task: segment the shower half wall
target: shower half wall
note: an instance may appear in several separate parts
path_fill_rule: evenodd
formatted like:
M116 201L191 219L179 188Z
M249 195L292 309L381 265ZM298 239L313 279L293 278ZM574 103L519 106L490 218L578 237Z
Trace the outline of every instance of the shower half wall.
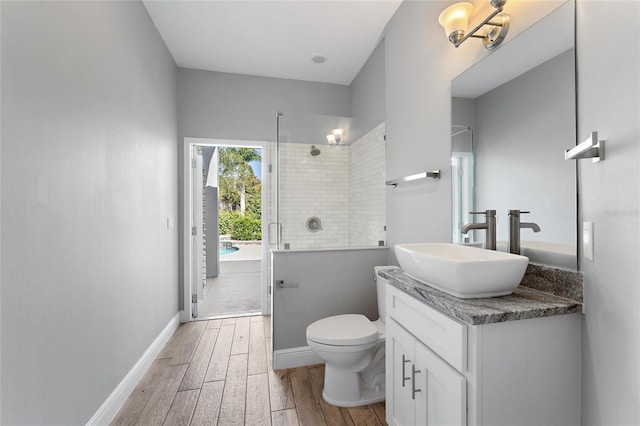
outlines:
M331 117L296 114L285 114L280 117L278 140L278 221L281 227L280 249L308 249L376 246L385 244L386 236L385 139L385 124L340 117ZM342 128L344 132L340 143L329 145L325 136L336 128Z

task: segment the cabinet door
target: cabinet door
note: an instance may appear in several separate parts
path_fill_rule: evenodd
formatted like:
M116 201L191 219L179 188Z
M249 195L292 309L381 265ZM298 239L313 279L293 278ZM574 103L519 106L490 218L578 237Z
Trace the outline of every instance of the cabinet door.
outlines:
M387 422L392 425L412 425L416 424L414 413L414 402L412 398L412 390L411 373L414 362L414 350L415 338L391 318L388 318L386 324L386 372L386 403Z
M444 425L466 425L466 381L464 377L424 345L417 341L415 347L416 368L418 371L415 375L415 425L421 425L437 426Z

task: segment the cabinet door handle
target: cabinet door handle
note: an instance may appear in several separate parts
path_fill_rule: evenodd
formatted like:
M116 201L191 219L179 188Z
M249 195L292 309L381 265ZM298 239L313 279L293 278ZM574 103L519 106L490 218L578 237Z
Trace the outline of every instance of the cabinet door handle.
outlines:
M402 356L402 387L405 387L405 383L407 380L411 380L411 377L405 377L405 367L406 363L408 363L412 361L406 358L404 354Z
M415 400L415 394L422 391L420 390L422 389L416 389L415 384L415 375L422 372L420 370L416 370L415 365L412 365L412 378L411 376L412 384L412 399Z

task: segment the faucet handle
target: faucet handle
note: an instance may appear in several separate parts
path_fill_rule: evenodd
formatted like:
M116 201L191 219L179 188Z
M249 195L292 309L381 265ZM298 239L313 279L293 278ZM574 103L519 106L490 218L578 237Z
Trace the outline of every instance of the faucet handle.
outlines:
M488 210L484 211L472 211L468 213L474 215L481 214L488 216L486 217L491 217L496 215L496 210Z
M521 214L528 214L531 212L529 211L511 210L510 209L508 215L511 216L513 215L518 216Z

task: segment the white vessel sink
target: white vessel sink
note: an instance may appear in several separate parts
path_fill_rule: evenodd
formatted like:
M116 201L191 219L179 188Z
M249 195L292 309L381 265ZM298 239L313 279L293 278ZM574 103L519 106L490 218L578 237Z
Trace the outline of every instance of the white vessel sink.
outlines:
M395 252L399 263L404 272L416 280L459 298L477 298L501 296L511 294L519 284L526 270L529 261L528 257L466 246L444 243L420 243L418 244L399 244L395 246Z

